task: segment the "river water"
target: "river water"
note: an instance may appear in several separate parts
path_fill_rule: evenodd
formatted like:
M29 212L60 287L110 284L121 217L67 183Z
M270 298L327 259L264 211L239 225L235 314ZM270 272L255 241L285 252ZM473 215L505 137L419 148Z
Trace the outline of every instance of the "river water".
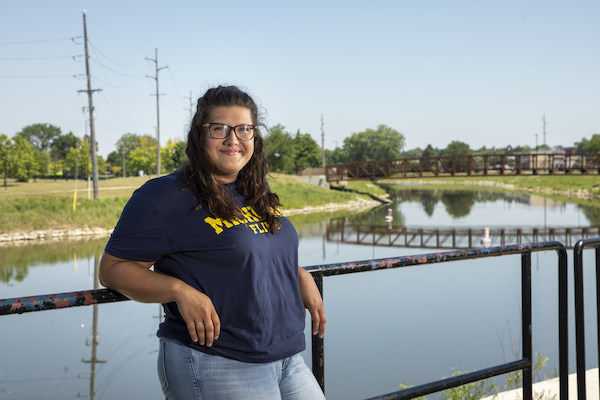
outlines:
M456 371L471 371L521 358L520 320L520 255L499 257L328 277L324 278L324 297L328 321L325 342L326 394L328 399L362 399L395 391L402 385L417 385L449 376ZM300 238L300 264L306 266L437 252L478 246L487 226L493 246L521 241L548 240L543 235L552 233L557 241L575 243L578 233L600 228L600 207L575 205L532 196L484 191L430 191L397 187L392 189L393 204L358 214L293 216ZM85 397L93 399L162 399L156 372L157 339L155 333L162 317L159 304L119 303L0 317L0 399L64 399ZM0 298L5 298L91 289L95 287L95 268L107 239L99 239L0 248ZM545 252L532 255L533 325L534 351L549 359L538 377L553 376L558 369L558 273L556 252ZM587 367L596 367L595 299L588 294L585 303ZM593 293L593 252L584 252L585 293ZM573 313L570 299L570 371L575 370ZM506 378L495 380L501 390L505 388ZM302 353L310 366L310 349ZM572 268L572 250L569 250L569 272ZM570 293L572 297L572 275L570 271Z

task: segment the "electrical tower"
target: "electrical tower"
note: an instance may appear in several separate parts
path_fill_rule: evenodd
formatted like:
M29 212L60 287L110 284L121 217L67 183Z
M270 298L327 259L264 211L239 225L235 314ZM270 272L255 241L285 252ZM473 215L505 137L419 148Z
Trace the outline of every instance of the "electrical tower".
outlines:
M88 104L90 127L90 148L92 163L93 191L93 199L99 199L99 184L97 156L94 119L95 113L93 103L93 92L102 90L100 89L91 89L91 79L89 63L88 43L86 19L86 12L84 9L83 14L84 44L87 86L87 90L80 90L77 92L85 92L88 96Z
M155 47L155 58L153 59L146 57L146 60L154 62L155 66L155 75L153 76L146 75L146 77L154 79L156 83L156 90L155 94L156 98L156 108L157 124L156 128L157 146L157 176L160 176L161 172L160 146L160 122L159 99L160 94L159 91L159 82L158 75L159 71L165 68L168 68L168 66L158 67L158 51Z

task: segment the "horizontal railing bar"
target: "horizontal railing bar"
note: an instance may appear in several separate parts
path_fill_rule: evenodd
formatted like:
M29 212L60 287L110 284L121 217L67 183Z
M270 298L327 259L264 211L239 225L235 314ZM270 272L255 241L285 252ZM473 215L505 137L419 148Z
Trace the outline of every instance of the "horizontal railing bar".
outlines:
M91 290L52 294L24 297L18 298L0 299L0 315L19 314L30 312L41 311L65 308L123 301L129 300L127 297L115 291L108 289L96 289Z
M459 375L428 383L379 396L370 398L367 400L399 400L410 399L449 389L496 376L530 367L532 366L531 360L522 359L516 361L495 366L483 369L473 372Z
M529 251L534 251L563 248L562 243L555 241L531 243L483 248L478 248L427 254L406 256L344 263L337 263L304 267L309 273L324 276L328 276L374 270L395 268L452 261L498 256L509 254L519 254ZM41 311L130 300L128 298L110 289L91 290L4 299L0 299L0 315L19 314L30 312Z
M388 258L367 260L345 263L337 263L304 267L308 272L324 276L328 276L384 269L389 269L420 265L481 258L500 256L504 255L555 249L556 250L564 250L563 244L557 241L549 241L545 242L528 243L482 248L476 248L443 252L404 256L393 258Z

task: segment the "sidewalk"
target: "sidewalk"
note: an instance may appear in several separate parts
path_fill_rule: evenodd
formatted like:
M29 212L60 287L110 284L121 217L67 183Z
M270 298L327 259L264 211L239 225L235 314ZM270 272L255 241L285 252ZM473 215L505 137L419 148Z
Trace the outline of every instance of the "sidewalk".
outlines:
M559 400L559 377L545 381L536 383L533 384L534 400L536 391L539 394L543 393L542 399L547 400L554 399ZM599 395L598 368L594 368L586 371L586 398L592 400L598 399ZM500 393L496 396L487 397L481 400L518 400L522 399L522 388L512 390ZM574 373L569 375L569 400L577 400L577 382L576 374Z

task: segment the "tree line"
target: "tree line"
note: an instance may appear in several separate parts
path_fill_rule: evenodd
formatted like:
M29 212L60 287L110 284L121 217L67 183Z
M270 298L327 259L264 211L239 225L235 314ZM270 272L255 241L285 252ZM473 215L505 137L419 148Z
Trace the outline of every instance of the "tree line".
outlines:
M71 132L63 134L59 127L49 124L37 123L25 127L11 138L4 134L0 134L0 169L5 185L7 177L26 182L34 177L73 178L85 178L91 174L90 136L80 138ZM325 162L329 164L399 158L480 154L527 153L537 151L549 151L550 147L543 145L536 149L528 146L471 149L468 144L460 141L452 141L442 150L429 145L423 149L419 148L405 150L405 135L392 128L382 124L373 129L353 133L344 139L343 146L325 150ZM322 166L322 149L309 133L291 133L282 125L278 124L263 132L267 160L271 171L295 174L307 168ZM141 135L134 133L124 133L115 144L115 149L105 158L98 156L98 171L105 176L132 176L141 174L150 175L156 173L156 139L150 135ZM186 160L184 141L169 139L164 147L160 148L162 173L169 173L180 167ZM585 138L575 143L572 150L579 154L600 153L600 134L595 134L589 139Z

